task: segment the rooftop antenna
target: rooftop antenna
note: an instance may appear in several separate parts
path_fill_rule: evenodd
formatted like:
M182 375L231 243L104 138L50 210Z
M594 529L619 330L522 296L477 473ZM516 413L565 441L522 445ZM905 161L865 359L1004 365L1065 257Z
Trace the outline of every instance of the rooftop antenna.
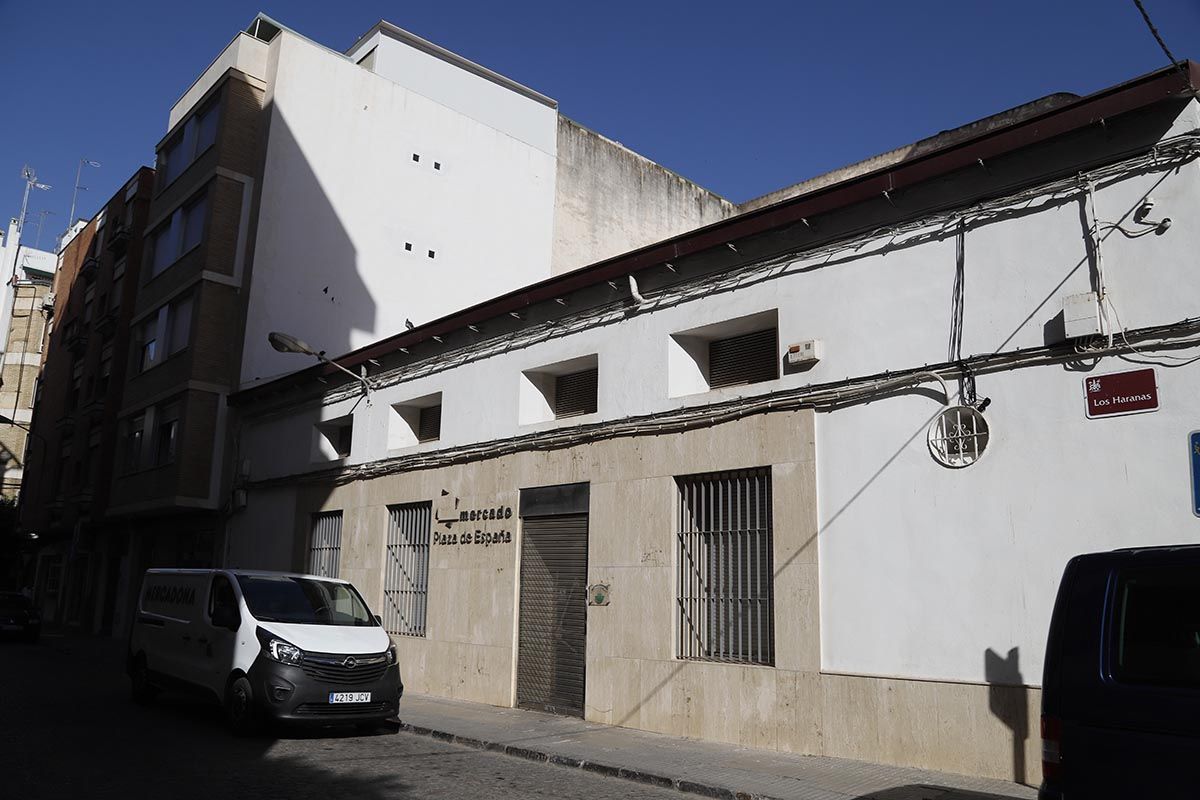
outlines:
M68 218L68 231L75 220L75 213L78 191L82 190L87 191L87 187L80 184L82 169L85 165L97 168L102 166L100 162L85 158L81 158L77 167L77 173L70 210Z
M37 224L37 234L35 238L35 249L40 249L40 235L41 237L44 222L47 215L55 214L56 212L46 209L31 213L33 215L38 217Z
M24 193L21 210L21 214L18 218L18 227L17 229L19 233L23 230L24 222L27 212L28 200L31 189L50 190L52 186L38 182L35 170L28 165L24 165L22 169L22 179L27 183Z

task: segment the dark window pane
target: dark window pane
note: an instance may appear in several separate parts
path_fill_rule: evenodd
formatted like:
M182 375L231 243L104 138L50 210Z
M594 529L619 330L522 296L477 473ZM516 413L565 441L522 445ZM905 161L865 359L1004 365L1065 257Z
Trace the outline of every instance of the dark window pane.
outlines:
M1136 570L1122 575L1117 596L1116 678L1124 682L1200 688L1200 567L1162 567Z

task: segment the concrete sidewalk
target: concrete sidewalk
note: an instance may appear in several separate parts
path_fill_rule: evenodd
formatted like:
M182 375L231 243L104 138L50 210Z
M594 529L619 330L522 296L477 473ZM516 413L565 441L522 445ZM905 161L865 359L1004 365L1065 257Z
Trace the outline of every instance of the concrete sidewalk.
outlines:
M500 751L523 758L571 767L718 798L769 798L807 800L1004 800L1011 798L1036 798L1036 790L1010 783L826 757L799 756L693 740L585 722L577 719L406 693L401 702L400 715L403 729L477 748Z

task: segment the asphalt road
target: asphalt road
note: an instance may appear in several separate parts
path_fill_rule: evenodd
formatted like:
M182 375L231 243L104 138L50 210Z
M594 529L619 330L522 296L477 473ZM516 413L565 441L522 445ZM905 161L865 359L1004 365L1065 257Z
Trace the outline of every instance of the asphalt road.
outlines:
M250 738L235 738L225 730L219 708L191 698L166 694L148 709L129 702L120 643L83 639L45 637L36 645L0 641L0 796L16 800L134 798L172 800L242 798L271 799L374 800L409 798L577 798L581 800L619 798L680 800L688 795L570 769L541 764L386 729L367 735L345 730L289 731Z

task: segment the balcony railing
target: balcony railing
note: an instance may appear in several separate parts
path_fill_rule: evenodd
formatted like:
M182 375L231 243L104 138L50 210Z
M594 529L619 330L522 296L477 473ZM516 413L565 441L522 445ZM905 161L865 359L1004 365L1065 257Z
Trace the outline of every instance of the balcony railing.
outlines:
M130 238L130 230L124 225L119 223L111 232L108 239L106 247L111 252L117 257L124 255L127 249Z

